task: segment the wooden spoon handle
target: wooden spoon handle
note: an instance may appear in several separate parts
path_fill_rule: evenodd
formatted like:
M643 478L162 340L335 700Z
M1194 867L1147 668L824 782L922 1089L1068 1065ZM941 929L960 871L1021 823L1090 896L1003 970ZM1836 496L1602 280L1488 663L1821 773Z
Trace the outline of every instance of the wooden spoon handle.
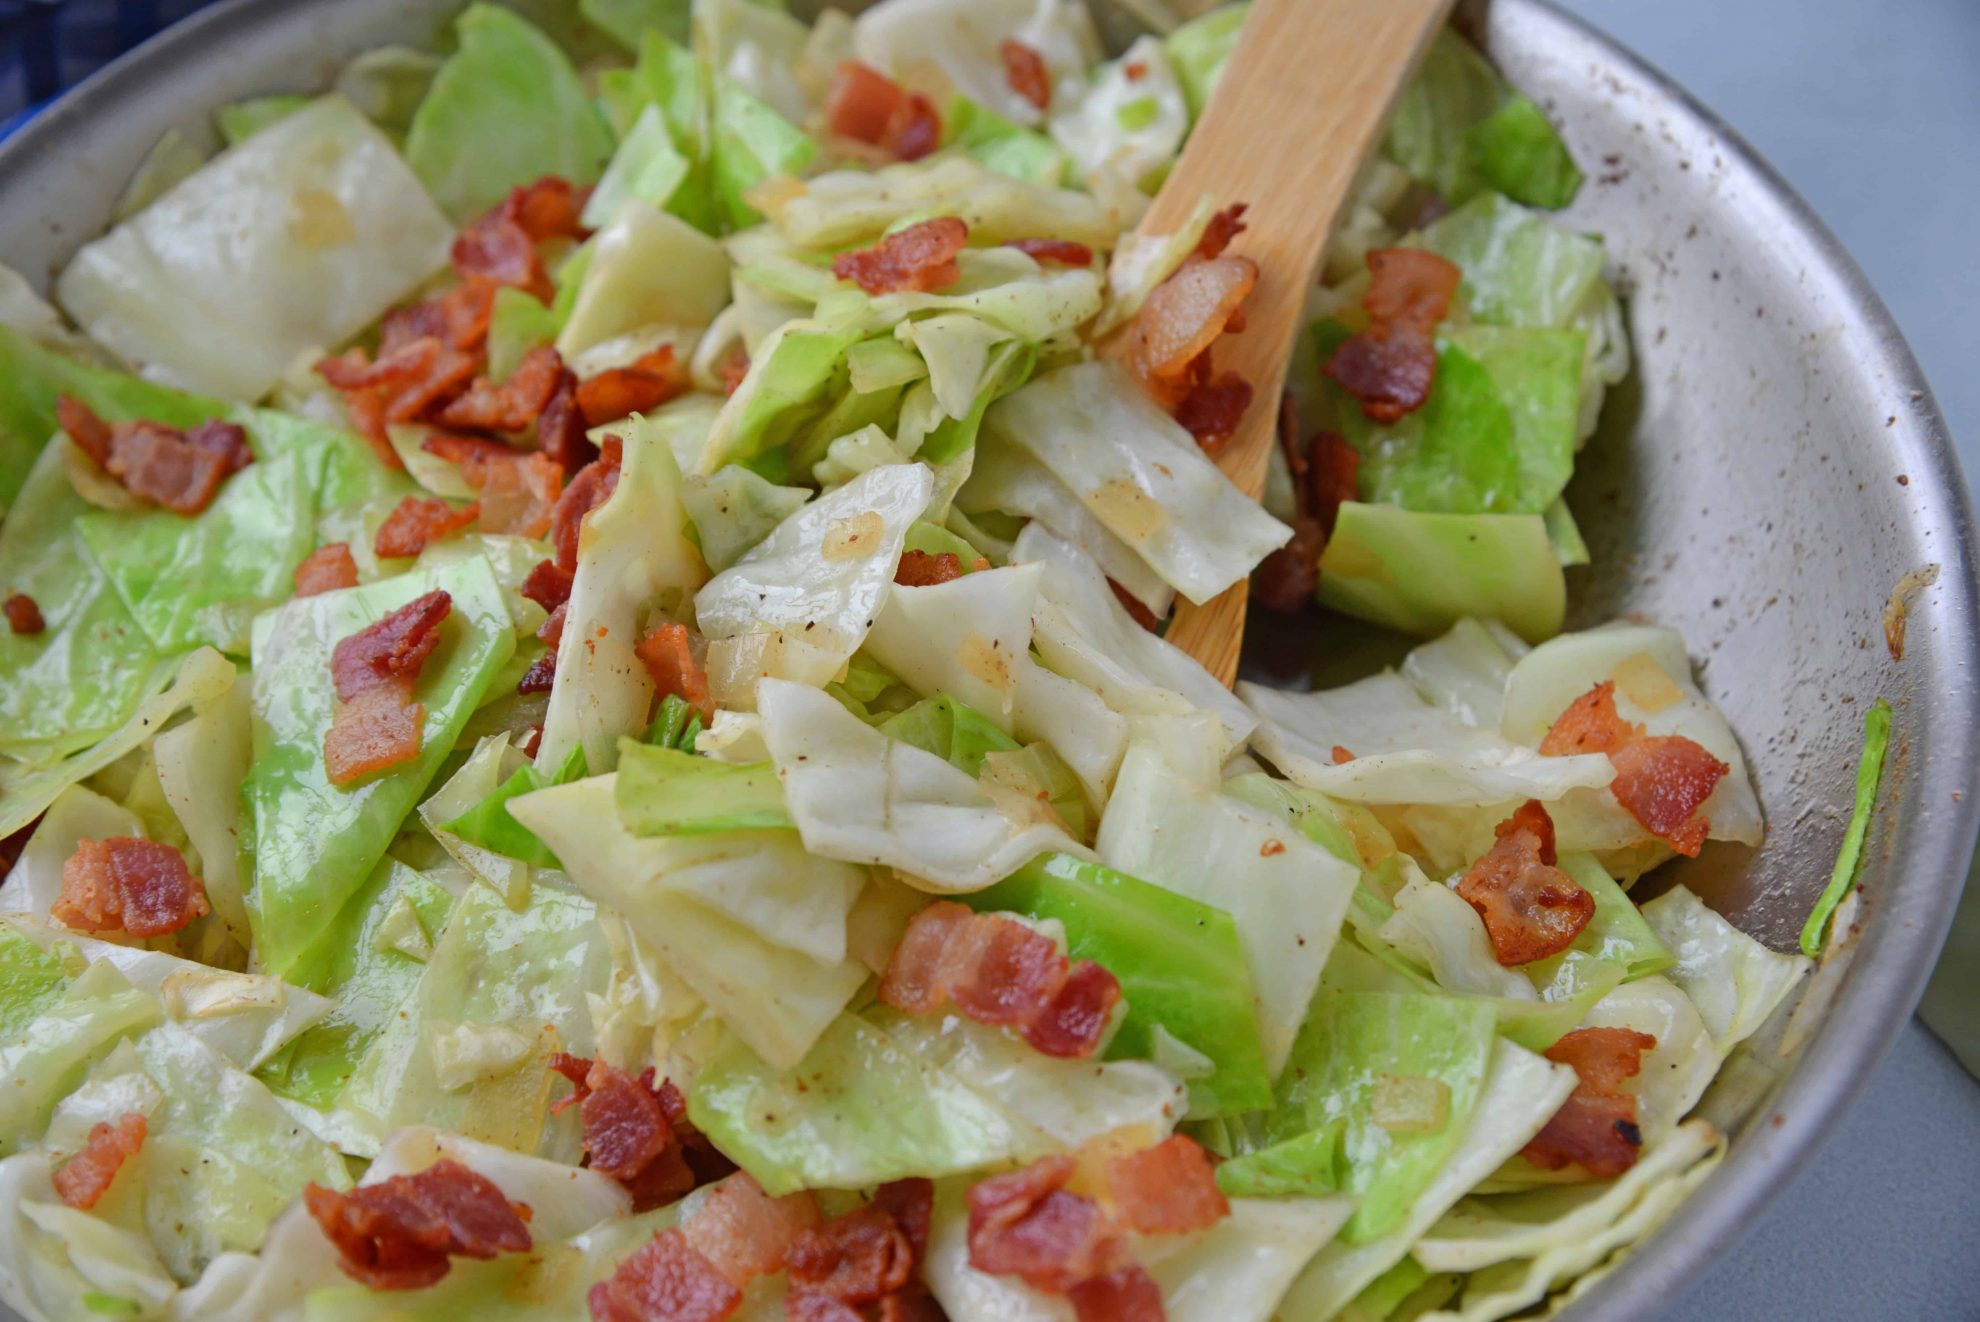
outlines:
M1222 205L1245 202L1247 228L1230 249L1257 262L1260 279L1246 306L1246 330L1217 344L1216 371L1234 371L1254 386L1253 404L1217 463L1236 485L1256 499L1263 493L1288 358L1327 237L1394 103L1451 6L1453 0L1255 0L1219 86L1177 164L1138 228L1147 235L1174 232L1206 194ZM1201 606L1181 600L1167 637L1229 686L1236 678L1249 585L1242 582Z

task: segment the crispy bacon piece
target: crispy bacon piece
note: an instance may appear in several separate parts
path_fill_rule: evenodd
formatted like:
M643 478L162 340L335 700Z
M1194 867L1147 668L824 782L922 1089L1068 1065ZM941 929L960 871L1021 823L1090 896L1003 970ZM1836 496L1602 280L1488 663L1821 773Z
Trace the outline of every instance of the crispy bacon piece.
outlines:
M64 433L101 468L107 468L112 445L112 428L94 410L73 396L62 394L57 396L56 409L58 424Z
M1066 1294L1079 1322L1159 1322L1166 1317L1160 1287L1140 1264L1129 1264L1103 1275L1080 1282Z
M471 527L479 517L479 508L472 504L457 509L441 498L406 496L380 526L374 540L374 552L381 558L409 558L419 556L429 545Z
M607 436L598 458L577 473L567 485L553 512L551 536L558 566L574 574L583 519L595 508L606 502L616 488L622 460L622 440L616 436Z
M450 1159L443 1159L417 1174L397 1176L339 1193L312 1182L304 1190L305 1207L338 1252L341 1271L376 1290L404 1290L428 1287L446 1276L452 1255L486 1260L531 1249L528 1206L509 1201L491 1180Z
M525 578L520 592L524 597L544 607L545 611L553 611L567 602L573 583L573 575L557 564L555 560L544 560L536 565Z
M17 593L8 597L4 604L4 612L10 628L15 635L22 636L37 635L45 631L46 625L43 615L34 599L25 593Z
M92 1127L83 1148L53 1173L53 1185L58 1196L68 1206L81 1210L92 1209L108 1190L126 1160L137 1154L146 1138L148 1127L147 1117L142 1112L127 1112L114 1125L101 1121Z
M479 217L457 236L450 252L456 272L465 277L479 277L498 284L521 288L548 305L556 293L530 233L508 213L507 203Z
M1615 704L1613 681L1602 681L1576 699L1562 712L1541 742L1539 750L1544 757L1609 752L1644 734L1642 727L1622 719Z
M1207 455L1214 458L1222 452L1234 435L1254 396L1253 386L1235 373L1224 373L1211 378L1208 350L1197 360L1203 364L1202 380L1192 380L1173 408L1173 416L1192 436Z
M961 560L954 552L929 553L911 549L903 553L899 562L894 580L896 584L915 587L937 585L955 580L963 576Z
M1645 828L1664 839L1680 854L1696 857L1709 831L1709 821L1696 813L1731 768L1694 741L1682 736L1648 736L1630 741L1608 754L1618 773L1609 787L1619 803Z
M799 1243L823 1221L814 1196L808 1190L773 1198L746 1172L736 1172L714 1184L683 1227L689 1241L729 1282L744 1289L753 1278L782 1271Z
M1552 1061L1571 1065L1579 1076L1576 1088L1537 1136L1523 1150L1524 1157L1544 1170L1558 1170L1577 1162L1599 1179L1614 1178L1635 1164L1643 1139L1636 1123L1637 1097L1619 1090L1622 1081L1640 1073L1642 1053L1656 1048L1656 1037L1625 1028L1599 1027L1578 1029L1563 1036L1544 1053Z
M1310 513L1330 536L1337 519L1340 505L1358 499L1358 475L1362 455L1342 437L1332 432L1321 432L1315 436L1309 449L1307 484Z
M1066 979L1041 1013L1022 1029L1026 1041L1042 1054L1062 1058L1077 1058L1090 1055L1111 1022L1115 1008L1122 996L1118 980L1100 965L1084 960L1072 963Z
M1128 366L1165 406L1172 404L1188 386L1189 368L1222 333L1256 285L1259 269L1249 257L1223 256L1190 260L1151 292L1129 331Z
M1207 1228L1229 1213L1229 1203L1216 1185L1213 1165L1207 1153L1197 1143L1184 1135L1175 1135L1150 1147L1113 1157L1106 1164L1106 1180L1117 1219L1139 1234L1180 1234Z
M583 415L577 401L578 382L574 374L566 370L560 374L558 383L537 420L537 437L539 449L561 465L567 474L574 476L598 457L598 447L588 439Z
M379 352L382 358L419 339L431 338L465 353L474 353L484 345L492 315L497 283L482 276L468 275L458 284L438 296L391 310L381 321Z
M1020 1171L983 1180L967 1193L969 1216L967 1236L970 1264L978 1270L997 1275L1012 1275L1047 1293L1064 1294L1081 1282L1107 1273L1120 1263L1124 1250L1095 1202L1063 1189L1075 1169L1074 1159L1063 1153L1043 1157Z
M581 224L582 211L591 194L591 188L578 188L562 177L552 175L543 177L530 184L514 188L500 209L503 216L516 224L536 243L557 237L584 238L590 234Z
M917 1261L925 1254L932 1220L933 1200L933 1181L923 1177L908 1177L881 1185L875 1191L873 1206L890 1216L906 1236Z
M324 749L326 776L333 786L348 786L417 757L422 746L425 706L413 699L413 680L408 677L389 681L378 687L368 688L337 708L325 737Z
M412 422L468 386L479 363L478 351L462 350L434 335L425 335L395 343L389 338L381 342L381 357L374 363L362 348L355 348L338 357L321 359L316 365L316 372L345 395L345 405L353 427L370 442L382 462L395 469L403 467L385 429L390 422Z
M1211 217L1195 251L1196 255L1206 259L1213 259L1221 256L1232 241L1247 228L1243 217L1249 206L1244 203L1236 203L1222 209Z
M1423 248L1387 248L1367 253L1372 280L1362 304L1370 317L1370 326L1340 344L1324 369L1362 404L1363 412L1373 420L1391 424L1424 404L1433 385L1436 362L1435 327L1445 318L1462 279L1460 268Z
M491 432L520 433L534 426L561 382L564 366L556 348L540 346L530 350L507 379L497 385L486 376L476 376L465 392L438 411L438 421L444 426Z
M62 868L60 892L51 906L51 916L71 929L94 933L121 932L144 939L176 931L210 911L201 879L192 875L179 851L166 844L133 837L112 837L99 841L83 837Z
M1552 820L1538 801L1528 801L1495 828L1496 841L1491 850L1471 865L1457 885L1457 892L1481 915L1499 964L1511 968L1553 955L1567 948L1592 918L1595 906L1593 897L1557 866Z
M1051 941L1014 920L996 915L978 915L953 900L928 905L909 924L882 974L879 995L883 1003L909 1014L929 1014L952 999L961 1012L979 1022L1015 1027L1042 1053L1073 1058L1091 1056L1107 1026L1120 995L1118 983L1107 971L1089 963L1071 964Z
M1293 520L1293 537L1284 545L1271 552L1259 565L1253 576L1252 597L1269 609L1288 615L1302 613L1314 603L1318 580L1318 560L1324 548L1326 535L1317 519L1302 515Z
M678 1227L662 1230L625 1260L610 1278L593 1286L586 1299L593 1322L722 1322L736 1314L742 1303L742 1291L720 1274Z
M750 365L750 358L746 351L737 348L724 357L721 366L721 374L724 396L732 396L740 388L748 373Z
M358 572L348 544L340 541L327 544L317 549L299 563L294 574L295 596L306 597L355 586L358 582Z
M1075 267L1091 267L1094 257L1092 249L1086 244L1065 240L1046 238L1022 238L1007 241L1004 246L1012 247L1042 262L1047 261Z
M1709 831L1709 821L1696 814L1731 768L1697 743L1683 736L1649 736L1640 725L1624 721L1616 708L1613 681L1602 681L1576 699L1557 719L1540 744L1541 753L1550 756L1605 752L1617 771L1609 788L1619 804L1650 832L1666 840L1678 853L1696 857Z
M1334 745L1331 750L1332 761L1337 765L1345 764L1354 760L1354 754L1344 746Z
M1040 111L1048 110L1053 97L1050 75L1041 53L1025 43L1012 39L1006 39L1000 43L1000 53L1006 81L1013 91Z
M915 1250L906 1233L889 1214L872 1206L855 1210L802 1233L791 1246L787 1263L794 1291L822 1294L852 1306L871 1303L906 1286L914 1266Z
M582 381L577 388L577 405L588 427L595 427L653 409L687 391L691 384L684 369L677 363L672 344L662 344L628 366L609 370Z
M904 162L923 158L940 146L941 119L932 102L921 93L908 90L871 67L855 61L843 61L837 66L826 103L827 128L832 134L882 148Z
M651 1072L636 1079L598 1059L590 1065L579 1109L588 1166L623 1183L633 1197L635 1211L645 1211L674 1202L695 1188L695 1180L651 1085Z
M1115 597L1134 620L1138 624L1147 631L1154 632L1158 630L1161 622L1151 609L1115 580L1109 578L1108 583Z
M196 515L209 506L226 478L254 461L244 430L236 424L212 419L185 432L149 419L107 424L83 402L63 394L57 398L57 417L66 434L100 467L133 495L181 515Z
M339 641L333 650L331 665L338 698L348 702L366 690L399 678L414 679L438 643L438 630L451 611L451 595L437 589L412 600L363 629Z
M832 270L837 278L853 281L871 296L906 291L927 292L944 288L960 278L956 258L966 244L969 228L961 218L945 216L917 223L888 235L872 247L843 253L834 259Z
M694 657L688 629L679 623L667 622L653 627L635 646L635 653L645 666L662 699L670 694L677 695L699 712L704 723L713 721L715 708L706 671Z

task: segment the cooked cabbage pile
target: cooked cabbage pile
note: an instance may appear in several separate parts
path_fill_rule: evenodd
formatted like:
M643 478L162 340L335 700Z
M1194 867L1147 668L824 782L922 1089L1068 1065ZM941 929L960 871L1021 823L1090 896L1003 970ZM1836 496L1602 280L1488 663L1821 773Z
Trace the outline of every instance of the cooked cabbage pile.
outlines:
M325 95L270 95L219 110L217 155L170 133L49 290L0 279L0 598L0 1295L29 1318L1153 1319L1502 1318L1553 1304L1657 1225L1724 1154L1700 1094L1803 974L1675 885L1639 906L1630 889L1666 859L1764 835L1746 759L1673 632L1640 621L1563 634L1564 569L1588 558L1561 494L1630 351L1600 242L1556 220L1581 178L1553 125L1455 34L1440 35L1338 229L1283 403L1217 364L1255 280L1240 198L1204 198L1176 234L1135 232L1217 83L1245 10L1221 7L1107 57L1079 0L892 0L809 24L747 0L590 0L462 11L442 54L389 47L352 60ZM1223 685L1163 637L1171 613L1245 582L1277 610L1346 612L1421 640L1399 667L1318 693ZM1279 408L1281 444L1263 507L1214 462L1242 418Z

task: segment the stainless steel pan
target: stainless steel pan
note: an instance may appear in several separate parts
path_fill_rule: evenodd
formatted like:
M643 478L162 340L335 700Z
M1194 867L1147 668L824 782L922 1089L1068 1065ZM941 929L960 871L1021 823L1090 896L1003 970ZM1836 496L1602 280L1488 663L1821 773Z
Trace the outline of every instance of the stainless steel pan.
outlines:
M1677 1218L1579 1301L1579 1318L1647 1318L1738 1237L1850 1104L1915 1003L1940 946L1972 854L1977 823L1974 526L1944 423L1901 335L1854 263L1802 203L1727 127L1650 67L1539 0L1499 0L1466 16L1504 72L1557 116L1590 177L1569 220L1605 235L1627 299L1639 366L1614 395L1568 496L1596 558L1572 586L1578 622L1636 614L1681 628L1750 754L1772 833L1757 853L1720 845L1673 872L1755 936L1786 949L1827 876L1848 810L1862 710L1881 694L1897 709L1893 755L1863 861L1859 919L1793 1011L1724 1074L1706 1106L1738 1133L1730 1159ZM40 280L104 225L117 191L166 127L210 139L209 110L249 94L323 87L349 55L388 42L430 43L460 0L227 0L93 77L0 149L0 257ZM1880 614L1900 577L1933 563L1941 574L1912 601L1902 662L1888 652ZM1314 635L1310 653L1340 650L1331 636Z

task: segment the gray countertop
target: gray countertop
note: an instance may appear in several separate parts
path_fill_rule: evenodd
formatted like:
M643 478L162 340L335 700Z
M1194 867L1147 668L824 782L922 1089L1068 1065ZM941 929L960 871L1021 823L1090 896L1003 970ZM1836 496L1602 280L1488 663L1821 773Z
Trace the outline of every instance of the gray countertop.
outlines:
M1669 73L1732 125L1801 192L1850 250L1891 308L1926 371L1950 424L1971 487L1980 469L1980 271L1974 248L1980 184L1980 2L1961 0L1558 0ZM1803 1322L1980 1320L1980 1083L1914 1018L1846 1120L1733 1250L1669 1306L1668 1317L1687 1321L1790 1318Z

